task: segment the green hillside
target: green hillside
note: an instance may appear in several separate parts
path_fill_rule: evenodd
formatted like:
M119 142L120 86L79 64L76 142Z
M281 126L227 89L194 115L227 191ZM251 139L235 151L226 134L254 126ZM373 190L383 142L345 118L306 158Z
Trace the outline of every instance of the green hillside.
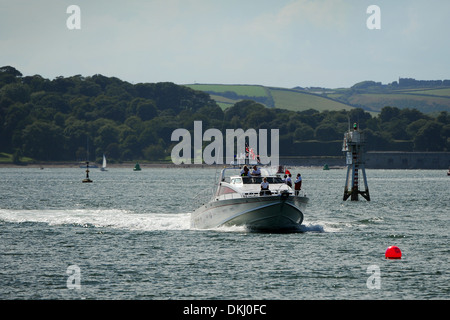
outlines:
M416 95L423 95L441 97L450 97L450 88L443 88L439 89L427 89L407 90L399 90L396 92L401 92L406 93L411 95L415 94Z
M400 78L398 84L396 81L383 86L380 82L364 81L356 84L350 88L326 91L328 97L338 100L353 106L362 108L367 111L380 112L383 107L388 106L404 109L408 108L415 109L425 113L436 113L442 111L450 111L450 80L443 80L427 81L411 79L404 79Z
M186 86L195 90L203 91L209 93L214 100L224 109L232 106L237 102L241 100L248 99L261 103L269 107L284 109L294 111L302 111L310 109L321 111L327 110L331 111L338 110L350 110L354 108L353 106L321 95L299 90L282 88L266 87L259 85L234 85L212 84L192 84Z
M269 107L297 111L312 109L320 111L351 110L355 108L361 108L375 114L380 112L383 107L390 106L402 109L408 108L427 113L443 111L450 111L450 88L447 80L437 84L409 79L401 79L400 84L395 83L384 85L370 81L364 81L349 88L332 89L320 88L297 88L293 89L269 87L258 85L235 85L213 84L197 84L185 85L190 88L208 93L224 110L232 106L238 101L247 99L256 101Z
M228 92L232 92L239 96L246 96L265 97L267 94L265 87L258 85L235 85L213 84L196 84L192 85L187 85L187 86L196 90L210 92L214 92L220 94L225 94Z
M107 77L99 74L87 77L79 75L65 78L46 79L39 75L25 76L12 66L0 66L0 162L21 164L37 161L100 161L104 153L112 163L126 161L170 161L176 140L177 129L184 128L193 134L195 121L201 121L203 130L220 128L221 132L227 128L258 129L278 129L280 156L341 156L342 135L347 130L349 122L357 122L366 135L367 150L382 151L450 151L450 112L442 111L429 114L407 107L384 106L376 116L347 102L381 104L402 103L406 100L414 98L421 102L418 106L430 110L437 109L446 102L450 82L431 83L406 79L396 86L385 86L372 82L359 83L348 89L301 88L287 89L254 85L230 86L224 85L182 86L169 82L132 84L114 77ZM382 96L392 100L381 100Z
M367 110L378 112L385 106L394 106L400 109L409 108L414 108L420 111L425 112L450 111L450 96L440 96L427 94L409 93L404 92L402 93L392 93L386 94L382 93L378 94L374 93L362 94L355 94L348 98L348 100L352 105L359 106ZM441 90L433 90L437 92Z
M347 104L324 97L319 95L302 92L295 90L282 89L270 88L270 92L277 108L285 109L293 111L302 111L310 109L314 109L319 111L323 111L327 110L331 111L346 110L350 110L355 108Z

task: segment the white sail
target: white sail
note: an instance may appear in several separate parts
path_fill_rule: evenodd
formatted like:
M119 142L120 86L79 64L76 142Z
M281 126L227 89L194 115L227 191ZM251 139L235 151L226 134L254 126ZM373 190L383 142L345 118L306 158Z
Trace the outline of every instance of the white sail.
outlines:
M101 170L104 171L106 171L106 165L107 167L106 158L104 154L103 157L103 161Z

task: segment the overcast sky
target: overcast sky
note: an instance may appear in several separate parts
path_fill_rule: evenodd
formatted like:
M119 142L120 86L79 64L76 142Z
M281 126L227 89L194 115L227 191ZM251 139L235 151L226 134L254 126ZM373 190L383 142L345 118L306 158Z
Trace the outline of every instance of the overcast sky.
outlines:
M126 1L86 0L0 0L0 66L11 65L26 75L38 74L50 79L60 76L101 74L107 76L114 76L131 83L168 81L180 84L200 83L255 84L290 88L295 86L348 87L360 81L371 80L387 83L408 77L423 80L450 79L450 0L197 0L130 0ZM369 29L365 23L372 14L366 12L370 4L380 7L381 29ZM69 29L65 23L72 15L65 10L72 4L80 7L80 29Z

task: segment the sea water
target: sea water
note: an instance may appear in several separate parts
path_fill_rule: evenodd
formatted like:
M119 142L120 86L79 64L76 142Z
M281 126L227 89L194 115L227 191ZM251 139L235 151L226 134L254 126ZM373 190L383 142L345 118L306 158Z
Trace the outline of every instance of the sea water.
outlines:
M257 299L286 300L311 299L446 299L450 298L449 263L450 179L443 170L366 170L371 200L342 201L346 170L324 170L312 168L289 168L293 176L302 173L303 188L310 200L306 211L301 232L286 234L251 233L240 227L193 231L190 227L190 213L211 194L221 168L146 168L136 173L130 168L110 168L106 173L94 168L90 170L91 183L82 183L86 170L75 168L25 168L0 168L0 299L140 299L177 300L218 299L222 300ZM393 244L402 250L402 260L385 260L385 250Z

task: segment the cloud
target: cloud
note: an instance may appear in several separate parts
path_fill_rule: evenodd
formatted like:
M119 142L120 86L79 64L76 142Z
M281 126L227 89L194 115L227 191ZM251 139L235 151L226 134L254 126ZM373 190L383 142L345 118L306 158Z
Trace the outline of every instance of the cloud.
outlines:
M449 25L450 2L442 0L395 2L384 0L373 2L369 0L238 0L216 1L210 0L94 1L78 2L81 9L81 30L71 31L66 28L66 8L73 3L69 0L53 0L31 1L2 1L0 13L0 45L2 49L0 65L13 65L26 75L37 73L49 78L79 74L87 76L99 73L133 82L171 81L177 83L201 82L234 83L254 83L282 86L308 85L331 86L351 85L362 80L370 79L377 75L377 81L389 82L393 80L392 73L419 78L421 74L442 74L448 64L449 44L441 37ZM367 6L375 3L381 7L382 29L374 32L366 28Z
M329 31L342 28L346 26L348 9L348 4L340 0L318 0L314 1L308 0L296 0L285 5L274 13L268 13L256 18L253 22L254 29L263 29L268 27L275 32L285 31L292 28L305 27L309 29L313 28L321 30L327 30ZM271 31L266 29L265 31Z

